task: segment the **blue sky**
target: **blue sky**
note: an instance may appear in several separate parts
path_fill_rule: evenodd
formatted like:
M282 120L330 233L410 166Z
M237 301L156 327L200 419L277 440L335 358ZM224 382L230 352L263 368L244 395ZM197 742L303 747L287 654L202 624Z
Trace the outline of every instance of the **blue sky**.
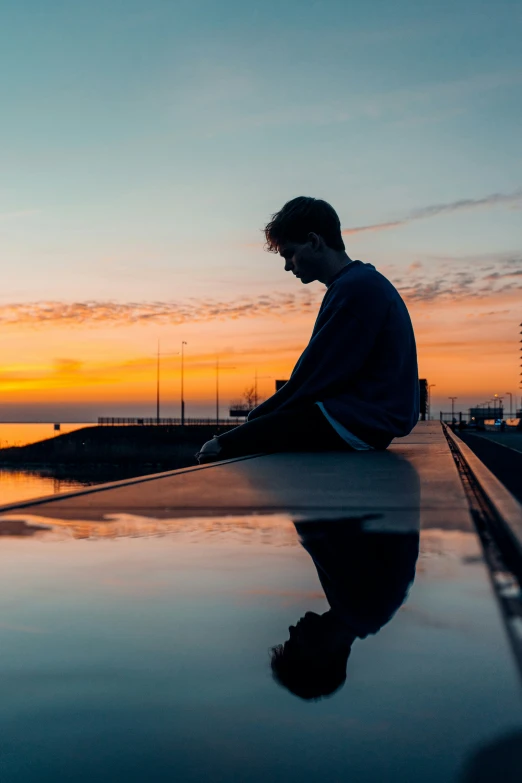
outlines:
M27 0L3 5L0 32L0 99L3 111L0 129L0 245L5 266L0 306L16 303L107 301L122 303L233 297L295 290L275 259L262 253L260 227L286 200L300 194L322 197L334 204L346 229L402 220L427 207L446 205L431 215L391 228L346 236L348 252L402 278L413 263L423 264L421 275L437 281L450 261L472 277L477 266L520 261L522 254L521 204L522 58L520 52L522 7L516 2L332 2L172 2Z

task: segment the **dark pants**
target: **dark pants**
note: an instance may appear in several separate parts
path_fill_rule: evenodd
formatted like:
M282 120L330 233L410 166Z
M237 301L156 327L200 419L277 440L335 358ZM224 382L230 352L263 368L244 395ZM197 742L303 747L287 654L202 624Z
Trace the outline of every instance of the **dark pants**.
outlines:
M222 450L217 459L222 459L264 452L327 451L339 450L352 451L351 447L341 438L327 420L317 405L312 404L298 408L277 411L247 422L219 436L218 440Z

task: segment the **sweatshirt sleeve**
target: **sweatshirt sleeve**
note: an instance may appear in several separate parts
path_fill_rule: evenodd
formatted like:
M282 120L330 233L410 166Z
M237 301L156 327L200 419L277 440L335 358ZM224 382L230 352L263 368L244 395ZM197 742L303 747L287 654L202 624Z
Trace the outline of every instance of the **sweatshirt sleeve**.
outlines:
M309 344L299 359L288 382L275 394L252 411L247 419L252 420L281 408L319 401L325 396L334 396L345 391L368 358L386 319L390 302L378 279L348 286L336 286L319 316Z

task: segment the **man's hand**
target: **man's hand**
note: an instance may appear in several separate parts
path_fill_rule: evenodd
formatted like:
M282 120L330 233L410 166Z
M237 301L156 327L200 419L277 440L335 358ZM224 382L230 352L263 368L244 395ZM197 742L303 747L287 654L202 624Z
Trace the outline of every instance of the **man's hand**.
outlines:
M222 450L221 445L220 447L218 436L214 436L210 441L206 442L195 456L200 464L216 461L219 459L219 455Z

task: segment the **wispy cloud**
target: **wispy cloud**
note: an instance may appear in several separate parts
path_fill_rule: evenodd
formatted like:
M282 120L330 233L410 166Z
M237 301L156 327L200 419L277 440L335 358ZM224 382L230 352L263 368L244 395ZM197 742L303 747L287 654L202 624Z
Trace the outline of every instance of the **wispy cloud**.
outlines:
M486 275L485 280L496 280L504 278L510 278L520 276L522 276L522 269L513 270L501 272L493 272Z
M35 327L49 326L94 327L143 325L147 324L176 325L187 323L263 318L291 320L299 316L314 316L323 294L322 289L310 289L293 293L277 292L250 297L245 296L229 301L192 298L178 301L144 301L140 302L86 301L73 302L45 301L0 305L0 324ZM390 266L384 271L409 304L459 301L481 298L522 289L522 256L510 257L486 258L482 261L463 259L448 259L435 265L416 261L407 268ZM77 372L77 367L65 362L62 371Z
M315 102L285 101L276 105L270 102L270 110L258 108L266 104L266 86L251 73L239 74L233 64L223 65L216 71L214 60L201 68L185 86L185 92L177 96L187 116L204 119L200 126L200 134L211 135L260 128L295 126L305 123L309 126L323 126L348 123L361 118L370 122L382 122L406 124L439 122L459 115L468 110L474 96L486 95L499 89L518 88L522 80L522 69L493 72L476 73L470 78L434 83L423 83L419 87L370 92L354 88L337 97L319 97Z
M304 291L295 294L277 293L261 295L257 297L242 297L233 301L205 300L134 302L93 301L75 302L46 301L29 303L17 303L0 306L0 324L47 325L59 324L64 325L126 325L154 323L167 325L218 320L236 320L240 318L275 317L286 318L305 313L314 313L321 295L315 292Z
M0 221L7 221L35 215L40 213L40 210L36 209L27 209L25 210L21 210L4 212L0 212Z
M345 229L342 232L343 235L351 235L366 232L373 232L391 229L405 225L410 219L404 219L395 221L373 224Z
M482 318L490 318L505 315L511 312L509 309L502 309L504 310L499 310L491 311L480 313L477 314L477 317Z
M346 235L352 235L364 232L372 232L392 229L407 225L412 222L446 214L483 208L522 203L522 189L519 189L510 194L494 193L479 199L463 199L448 203L431 205L411 211L407 216L397 220L344 229L342 233Z
M429 265L425 267L419 263L411 266L406 272L390 267L386 272L409 304L425 302L430 303L437 301L455 302L471 299L484 298L522 289L522 256L507 258L499 258L492 264L491 259L482 263L474 263L467 260L454 259L438 264L434 272Z

